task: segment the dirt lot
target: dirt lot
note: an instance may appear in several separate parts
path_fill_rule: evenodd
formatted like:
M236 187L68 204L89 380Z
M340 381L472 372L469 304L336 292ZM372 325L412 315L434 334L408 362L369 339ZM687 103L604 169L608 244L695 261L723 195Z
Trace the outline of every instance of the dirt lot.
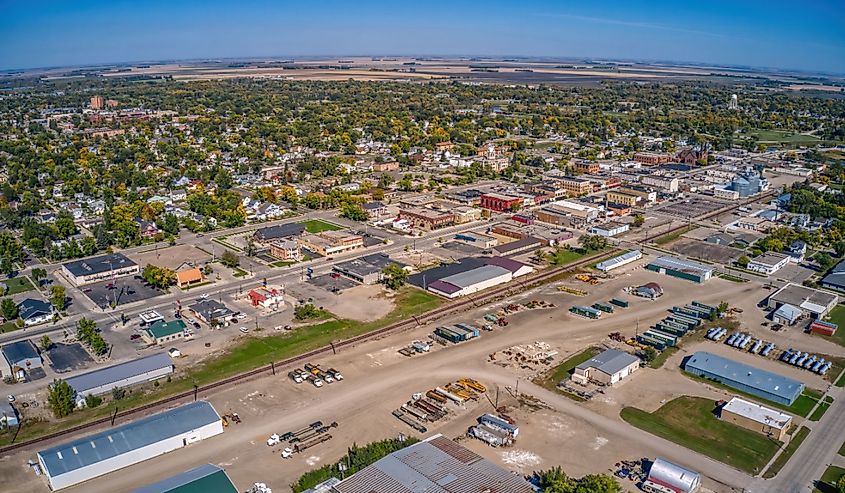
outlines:
M720 264L730 264L745 253L741 250L736 248L713 244L702 241L689 239L682 239L671 246L672 250L681 254L687 257L713 262Z
M319 389L303 384L298 386L283 376L264 377L206 396L220 413L234 411L241 415L245 423L229 427L224 435L97 479L66 491L96 493L130 491L152 478L166 477L207 461L224 466L240 489L261 480L279 492L309 468L337 460L352 442L363 443L413 430L389 414L412 394L466 375L487 384L492 400L498 387L500 397L516 390L539 399L543 404L513 410L522 430L515 448L493 449L477 441L465 440L466 446L511 470L524 472L559 465L574 476L609 470L617 460L661 456L703 472L706 486L715 491L732 491L725 483L742 489L752 480L737 471L629 426L618 417L618 409L624 404L656 409L662 400L685 394L717 397L718 393L681 375L676 368L683 353L674 356L659 370L643 369L625 383L591 402L580 404L517 377L511 370L487 362L489 354L514 345L544 341L560 352L558 362L590 345L608 342L607 333L619 330L627 337L665 317L667 308L696 299L710 304L733 299L744 305L743 324L765 333L767 329L758 326L764 314L754 307L766 291L751 283L738 284L715 278L702 286L643 270L641 261L613 272L609 279L594 287L571 279L561 282L590 292L585 298L558 292L557 284L545 286L489 306L477 308L435 324L475 321L506 304L541 299L557 304L556 309L524 310L509 317L509 327L483 333L480 339L456 345L436 346L431 353L408 358L395 352L413 340L426 337L434 329L434 324L368 342L316 362L341 369L346 380ZM339 424L330 441L285 462L264 443L269 434L298 428L318 419ZM24 465L35 453L29 450L0 459L0 475L23 492L46 492L43 478L36 478ZM572 305L606 301L614 296L631 300L630 307L596 320L585 320L566 311ZM452 437L463 434L476 416L493 408L483 400L444 423L430 426L429 433L440 432ZM652 302L623 294L622 287L658 281L667 294ZM831 344L827 341L789 332L778 335L782 347L789 338L804 338L817 344ZM711 351L736 351L707 342ZM767 364L759 356L745 355L759 365ZM573 448L577 444L578 453L560 453ZM787 375L782 364L770 362Z
M158 249L130 255L131 259L137 263L142 268L148 264L164 267L176 271L181 267L187 265L198 265L203 264L211 260L212 256L192 245L176 245L176 246Z

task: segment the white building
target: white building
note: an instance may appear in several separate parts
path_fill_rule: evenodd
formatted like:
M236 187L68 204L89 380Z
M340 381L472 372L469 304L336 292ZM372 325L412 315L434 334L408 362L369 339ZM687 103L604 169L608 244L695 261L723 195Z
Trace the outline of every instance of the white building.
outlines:
M671 193L677 192L679 188L679 178L671 178L653 175L646 175L641 177L641 183L650 186L664 190Z
M642 258L642 254L640 250L634 250L596 264L596 268L605 273L617 268L638 260Z
M509 269L494 265L485 265L474 269L442 278L431 283L427 287L428 290L440 295L451 299L470 294L504 283L508 282L513 279L513 274Z
M605 237L613 237L626 232L630 229L630 225L628 224L613 222L609 222L591 227L590 232L589 233Z
M747 266L748 270L764 274L768 276L773 274L788 264L791 256L774 252L769 252L754 259L751 259Z
M58 445L38 452L38 461L47 478L51 489L56 490L75 485L222 433L223 427L220 416L207 401L197 401L120 426Z
M609 349L583 363L576 366L572 375L572 380L583 385L591 381L606 385L612 385L629 376L637 370L640 365L640 361L637 357L625 352L613 349Z
M124 388L140 383L156 380L167 376L173 373L173 362L167 353L158 353L108 367L95 370L65 379L66 381L75 391L78 399L83 399L87 395L101 395L111 392L115 387Z

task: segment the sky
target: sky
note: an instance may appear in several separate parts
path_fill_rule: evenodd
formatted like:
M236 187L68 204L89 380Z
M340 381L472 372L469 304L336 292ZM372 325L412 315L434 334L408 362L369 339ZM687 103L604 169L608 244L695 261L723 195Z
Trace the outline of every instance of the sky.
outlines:
M845 73L845 0L764 1L752 0L585 0L581 1L425 0L299 0L295 1L145 0L0 0L0 69L30 68L108 63L211 58L381 55L431 55L526 56L692 62Z

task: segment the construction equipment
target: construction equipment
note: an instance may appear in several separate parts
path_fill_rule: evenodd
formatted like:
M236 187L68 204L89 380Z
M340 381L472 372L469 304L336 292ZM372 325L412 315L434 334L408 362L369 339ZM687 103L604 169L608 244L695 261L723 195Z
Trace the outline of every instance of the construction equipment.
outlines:
M482 393L486 393L486 387L482 384L474 379L466 378L461 378L458 382L478 392Z
M608 337L612 340L619 342L624 342L625 340L623 336L622 336L620 332L613 332L608 335Z
M588 293L585 291L567 286L559 286L558 289L559 291L578 296L586 296Z
M510 323L503 317L499 317L496 322L498 326L503 327L507 326Z
M445 405L448 401L445 396L441 395L437 391L433 390L430 390L426 392L426 396L431 399L435 401L439 402Z

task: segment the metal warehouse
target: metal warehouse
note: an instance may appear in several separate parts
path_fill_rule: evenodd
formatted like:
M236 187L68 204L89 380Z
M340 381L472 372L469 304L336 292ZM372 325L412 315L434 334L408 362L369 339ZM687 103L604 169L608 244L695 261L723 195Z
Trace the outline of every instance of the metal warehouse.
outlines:
M173 361L167 353L158 353L127 362L96 370L66 379L66 381L75 391L80 399L87 395L101 395L112 391L116 387L126 387L140 383L158 379L173 373Z
M533 487L519 475L514 474L490 462L458 444L440 435L437 435L390 454L333 486L332 491L339 493L371 493L376 492L409 493L421 492L432 493L483 493L487 492L534 493Z
M596 268L604 272L609 272L609 271L640 259L642 258L642 253L638 250L634 250L596 264Z
M712 354L707 352L700 351L693 354L685 364L684 370L696 375L715 380L736 389L770 401L785 405L791 405L804 390L804 384L799 381L761 369Z
M433 282L428 285L428 290L448 298L454 298L470 294L510 281L513 277L512 272L505 268L493 265L486 265L468 271L443 278Z
M658 457L651 465L648 476L642 485L642 490L652 493L692 493L698 490L701 484L699 473L687 469Z
M224 470L216 465L205 464L136 490L131 493L238 493L238 491Z
M108 430L81 438L38 452L38 461L48 480L50 487L54 490L65 488L149 459L224 432L220 416L207 401L197 401Z
M674 257L662 256L647 265L646 268L652 271L692 281L699 283L703 283L712 277L713 272L712 268L702 264Z

